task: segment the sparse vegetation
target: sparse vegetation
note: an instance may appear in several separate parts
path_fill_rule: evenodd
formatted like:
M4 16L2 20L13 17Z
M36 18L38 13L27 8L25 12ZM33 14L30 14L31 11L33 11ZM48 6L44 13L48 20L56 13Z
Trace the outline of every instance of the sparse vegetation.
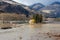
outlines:
M3 28L5 27L9 27L14 26L11 24L14 24L9 21L24 21L26 19L26 15L22 14L10 13L4 13L0 12L0 28L3 27Z
M26 15L22 14L10 13L1 13L0 16L0 20L12 21L17 21L24 20L26 17Z

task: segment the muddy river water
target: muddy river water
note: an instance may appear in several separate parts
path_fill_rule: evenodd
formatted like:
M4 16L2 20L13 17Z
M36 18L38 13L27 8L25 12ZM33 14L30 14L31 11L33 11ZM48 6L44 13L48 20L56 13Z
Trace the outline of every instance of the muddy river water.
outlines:
M49 23L51 24L35 24L31 25L27 24L17 24L15 25L19 27L15 28L4 30L0 29L0 40L60 40L60 24L55 24L51 23L53 24Z

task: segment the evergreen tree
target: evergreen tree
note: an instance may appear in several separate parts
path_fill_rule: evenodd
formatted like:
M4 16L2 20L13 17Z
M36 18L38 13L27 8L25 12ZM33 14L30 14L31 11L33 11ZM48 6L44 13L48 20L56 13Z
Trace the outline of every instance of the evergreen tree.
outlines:
M34 13L33 18L36 22L37 23L41 23L43 19L43 18L42 14L35 14Z

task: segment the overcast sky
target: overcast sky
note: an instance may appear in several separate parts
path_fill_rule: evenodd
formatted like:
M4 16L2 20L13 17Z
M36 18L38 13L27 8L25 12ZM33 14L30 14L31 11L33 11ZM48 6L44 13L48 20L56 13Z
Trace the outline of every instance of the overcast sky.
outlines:
M60 1L60 0L14 0L14 1L27 5L31 5L35 3L41 3L45 5L47 5L51 4L51 3L56 1Z

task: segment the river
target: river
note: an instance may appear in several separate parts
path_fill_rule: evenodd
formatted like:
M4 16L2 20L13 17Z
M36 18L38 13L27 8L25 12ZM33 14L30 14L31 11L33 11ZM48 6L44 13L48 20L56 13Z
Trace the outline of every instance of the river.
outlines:
M0 29L0 40L60 40L60 24L55 24L51 23L49 24L32 24L34 25L26 24L15 24L20 27L13 28L11 29L5 29L7 30Z

